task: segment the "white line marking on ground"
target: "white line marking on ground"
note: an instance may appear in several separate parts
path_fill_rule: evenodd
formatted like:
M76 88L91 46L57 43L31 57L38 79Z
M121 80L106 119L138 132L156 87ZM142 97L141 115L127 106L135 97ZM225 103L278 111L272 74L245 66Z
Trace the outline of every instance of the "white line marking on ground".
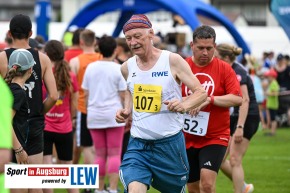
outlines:
M246 159L255 160L273 160L286 161L290 161L290 156L247 156Z

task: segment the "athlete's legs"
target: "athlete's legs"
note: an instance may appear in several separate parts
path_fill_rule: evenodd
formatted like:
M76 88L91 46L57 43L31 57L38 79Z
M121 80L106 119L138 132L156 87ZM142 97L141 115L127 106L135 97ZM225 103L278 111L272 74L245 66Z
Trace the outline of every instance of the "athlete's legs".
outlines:
M91 164L95 161L93 161L94 159L95 151L93 147L94 146L90 146L88 147L83 147L83 149L84 159L83 157L84 164Z
M200 193L215 193L215 185L217 174L216 172L205 168L203 168L202 167L201 172L200 187Z
M188 193L200 193L199 187L200 179L200 174L199 157L199 153L200 149L192 148L187 149L187 156L190 168L189 173L189 178L187 184Z
M59 164L65 164L63 165L72 164L72 160L69 161L59 160ZM79 193L79 189L67 189L67 192L70 193Z
M33 155L30 155L29 158L29 163L32 164L42 164L43 162L43 154L41 151L41 153Z
M200 164L199 157L199 153L200 149L194 148L190 147L192 148L187 149L187 155L190 168L189 173L189 178L187 184L188 193L200 193L200 186L199 188L200 180L200 167L199 162Z
M81 156L82 148L81 146L77 144L77 136L76 132L74 132L74 136L73 151L73 162L71 163L76 164L78 164Z
M190 165L190 173L188 183L188 189L189 193L215 193L215 187L217 174L220 168L223 159L224 159L226 151L226 147L221 145L209 145L202 148L198 149L191 148L187 150L188 157Z
M227 159L230 151L230 146L232 141L232 137L230 137L229 144L227 148L226 153L224 157L223 161L221 165L221 168L220 168L225 175L231 180L232 180L232 170L229 160Z
M264 114L265 110L265 107L264 109L263 104L258 104L259 110L259 114L261 122L262 128L262 129L266 129L267 127L267 126Z
M53 164L52 159L53 158L52 155L51 153L51 155L47 155L43 156L43 164ZM43 189L43 193L53 193L53 189Z
M110 190L117 190L118 183L119 179L119 168L121 164L121 160L122 144L123 139L124 127L119 127L115 128L110 128L106 129L106 134L107 140L106 138L107 144L107 162L108 172L109 178Z
M52 157L53 151L53 146L54 146L59 159L58 160L58 164L72 164L72 160L73 154L72 149L73 151L73 132L71 132L63 134L52 132L50 132L44 131L44 152L43 163L46 164L53 164L53 155ZM79 189L68 189L68 193L79 193ZM43 193L54 193L53 189L43 189Z
M233 181L234 189L235 187L235 192L240 192L244 190L248 187L252 187L253 190L253 185L251 184L246 184L244 180L244 171L242 165L242 160L248 148L250 140L255 134L256 133L259 126L259 115L249 115L247 118L244 126L243 139L241 143L235 143L231 137L229 148L228 146L228 148L230 156L230 160L224 159L221 168L223 172L229 179ZM231 119L231 123L232 123L233 120L233 125L231 124L231 126L236 127L238 117L234 118L236 119Z
M91 134L93 140L96 153L96 157L94 163L99 164L100 169L99 190L103 190L104 188L104 180L106 173L106 165L108 168L109 179L110 185L110 190L117 190L119 175L118 173L121 162L121 158L122 138L124 131L124 127L118 127L116 128L96 129L92 129L90 130Z
M278 124L276 120L272 121L271 122L271 134L274 135L276 134L276 132Z
M146 193L147 191L147 185L144 184L136 181L131 182L128 186L128 193Z
M81 156L81 154L83 150L83 149L80 143L81 139L81 112L77 112L77 116L74 124L75 124L74 140L73 147L73 164L78 164Z
M227 149L223 160L220 168L225 175L232 181L232 170L229 159L230 148L232 141L232 137L235 132L238 119L238 117L231 116L230 119L230 137Z
M10 193L27 193L27 189L10 189Z
M267 130L271 128L271 118L269 109L266 109L266 120Z
M101 191L105 189L104 188L105 182L104 182L106 171L106 159L107 155L106 144L106 129L90 129L90 131L94 146L95 150L95 158L93 162L95 164L99 164L99 189L97 189Z
M196 181L196 182L187 183L188 193L200 193L200 188L199 187L200 181Z
M200 180L195 182L187 183L188 191L188 193L215 193L215 185L217 174L216 172L205 168L202 168L200 174Z
M72 164L73 154L73 152L74 134L72 130L71 132L63 134L57 134L57 137L55 141L55 145L56 149L59 159L59 164L63 164L65 165ZM68 193L79 193L79 189L67 189ZM67 143L63 143L64 140Z
M94 160L95 153L95 149L94 149L92 140L90 132L88 128L87 127L87 115L83 113L81 113L81 121L80 125L81 129L80 138L80 144L83 148L83 160L84 164L93 164Z
M232 180L234 185L235 193L242 193L244 182L244 171L242 165L242 159L247 149L249 144L249 140L245 138L244 137L241 143L235 143L233 142L230 147L230 162L232 169Z
M31 155L28 157L30 165L31 164L42 164L43 162L43 152L33 155ZM42 189L28 189L28 192L31 193L41 193L43 192Z
M269 109L270 119L270 127L269 127L271 132L270 133L269 135L271 136L276 134L276 131L278 124L277 120L276 122L277 110Z
M199 156L199 165L201 166L200 175L200 185L199 183L200 189L200 193L215 193L215 187L217 174L220 168L223 159L224 159L227 147L220 145L211 145L203 147L200 151Z

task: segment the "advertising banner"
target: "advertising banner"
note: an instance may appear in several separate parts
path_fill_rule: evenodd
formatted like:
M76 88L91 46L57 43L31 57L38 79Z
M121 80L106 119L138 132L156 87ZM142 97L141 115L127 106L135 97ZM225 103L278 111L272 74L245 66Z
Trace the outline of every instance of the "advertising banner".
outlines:
M270 3L270 9L273 14L277 20L280 25L284 30L290 41L290 24L289 26L290 18L290 1L288 0L271 0Z
M94 189L98 188L99 184L99 170L98 165L80 165L82 164L74 165L27 165L9 164L5 164L5 188L13 189L18 188L31 188L29 189L38 188L49 188L53 189L56 188L60 189L75 188L80 188L84 189L87 188Z

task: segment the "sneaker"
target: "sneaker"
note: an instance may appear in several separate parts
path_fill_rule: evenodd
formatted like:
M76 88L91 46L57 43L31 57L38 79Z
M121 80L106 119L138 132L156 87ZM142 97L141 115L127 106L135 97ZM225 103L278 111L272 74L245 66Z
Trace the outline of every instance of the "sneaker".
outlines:
M102 191L98 190L95 190L94 193L110 193L106 190L100 190Z
M118 193L122 191L118 188L117 190L112 190L109 188L109 184L106 189L108 192L109 193Z
M116 190L114 191L108 190L108 193L118 193L120 191Z
M243 192L244 193L252 193L254 191L254 187L253 184L246 184L246 186Z

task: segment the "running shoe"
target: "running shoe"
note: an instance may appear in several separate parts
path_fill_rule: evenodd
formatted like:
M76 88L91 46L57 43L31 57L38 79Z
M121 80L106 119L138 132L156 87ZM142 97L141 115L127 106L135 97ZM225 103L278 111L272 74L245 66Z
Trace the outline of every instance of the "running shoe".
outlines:
M246 184L246 186L243 192L244 193L252 193L254 191L254 187L253 184Z
M106 190L98 191L100 190L95 190L94 193L108 193L110 192Z

